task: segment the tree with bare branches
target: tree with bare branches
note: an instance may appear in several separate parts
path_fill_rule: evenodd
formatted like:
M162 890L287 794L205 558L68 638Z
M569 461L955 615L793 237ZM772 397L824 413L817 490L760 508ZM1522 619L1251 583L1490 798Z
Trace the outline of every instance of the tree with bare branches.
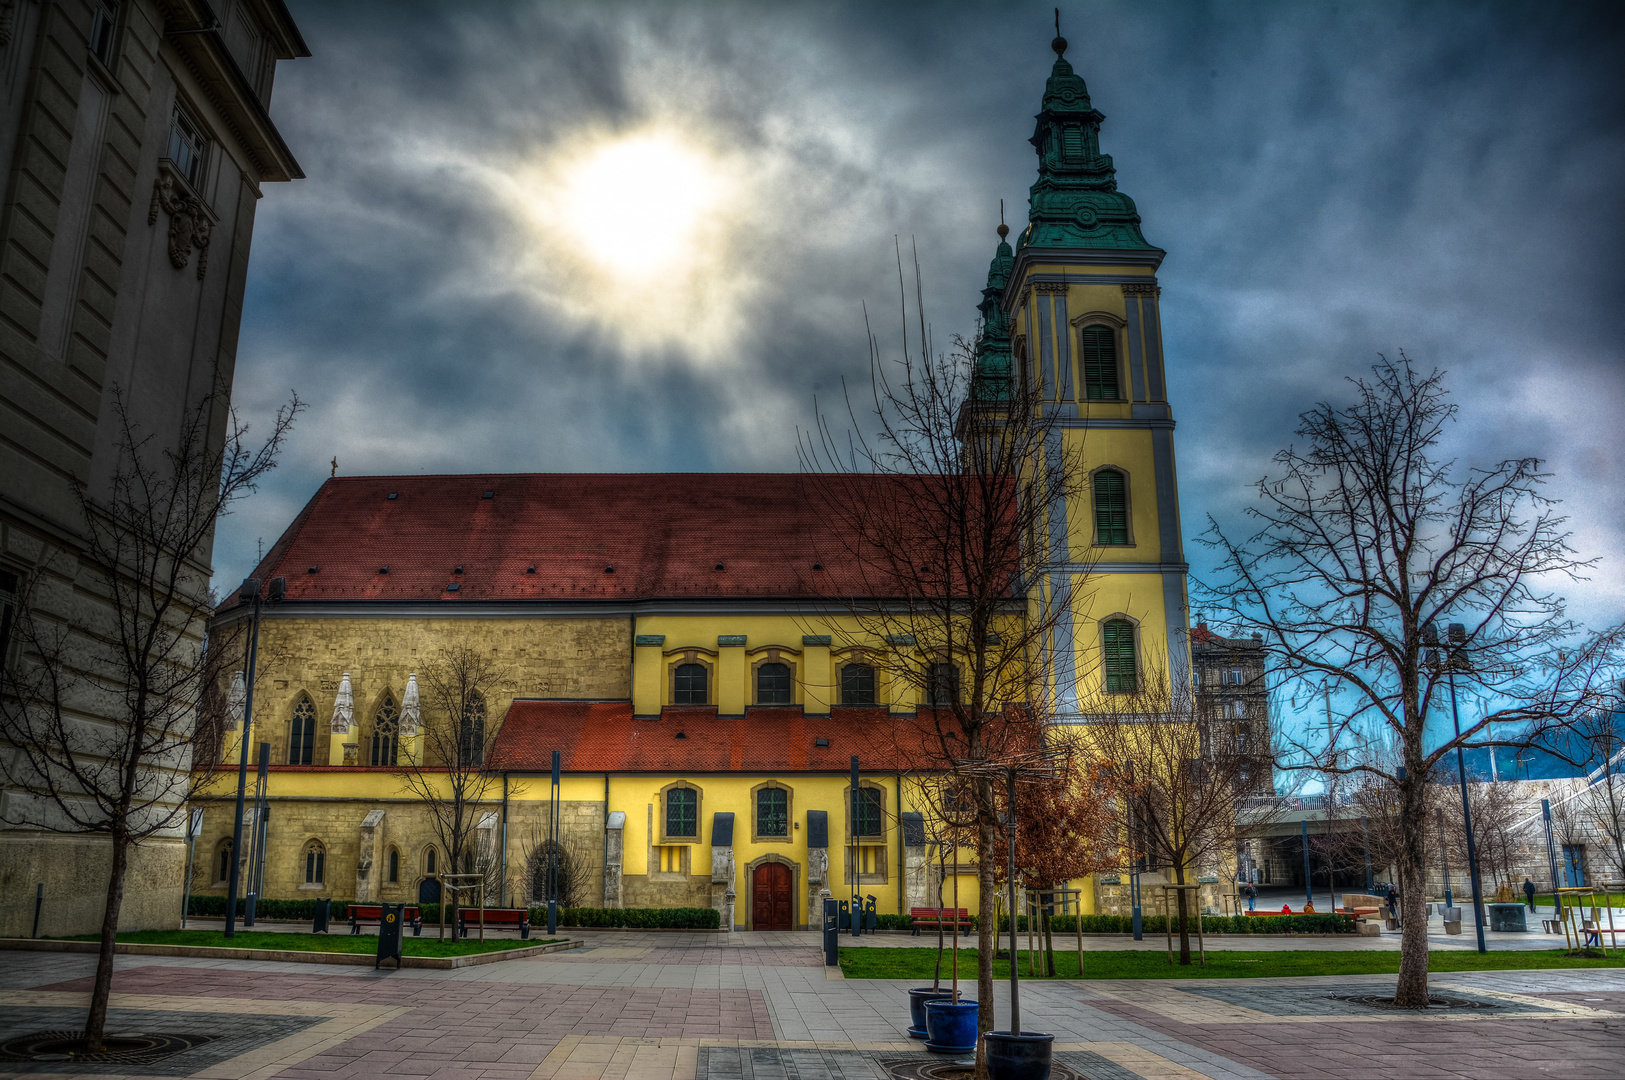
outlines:
M1177 885L1189 884L1188 876L1206 871L1224 877L1236 857L1238 822L1244 811L1254 824L1266 821L1280 804L1272 785L1273 736L1267 719L1257 718L1244 724L1218 718L1188 687L1170 682L1164 672L1149 668L1138 693L1105 695L1095 706L1092 721L1083 736L1112 770L1123 809L1134 825L1126 837L1131 859L1144 859L1147 865L1167 867ZM1188 893L1177 891L1177 911L1166 914L1179 920L1180 964L1190 964Z
M555 857L555 886L559 908L595 906L591 901L601 887L603 870L603 851L587 835L577 831L561 830ZM520 837L521 856L525 874L523 892L531 906L545 906L548 900L545 883L551 842L544 821L537 820Z
M500 889L500 870L493 869L493 857L478 835L483 815L496 812L495 794L500 788L502 778L489 759L500 723L488 720L487 704L507 678L507 671L468 645L458 644L442 650L421 674L424 716L417 733L421 749L396 762L403 789L423 803L452 873L494 873Z
M821 412L817 431L802 440L803 490L840 525L842 550L819 552L820 560L853 566L860 582L846 608L851 629L841 646L861 649L898 703L921 705L913 721L894 717L895 751L915 773L952 772L961 763L983 764L1042 742L1050 707L1050 669L1059 654L1070 662L1071 642L1057 643L1057 630L1082 575L1044 572L1050 561L1069 562L1064 537L1037 549L1037 537L1048 537L1049 509L1079 496L1086 481L1076 453L1063 451L1053 435L1058 411L1042 409L1037 390L1010 383L1008 324L995 298L983 302L984 328L975 343L956 338L948 351L936 352L923 314L916 258L912 342L906 293L900 351L890 356L869 331L870 385L862 407L849 392L844 402L847 430L840 435ZM994 782L978 774L959 786L927 788L967 798L978 865L981 927L993 926L998 895L995 873L999 804ZM979 1031L993 1029L993 933L978 934ZM1011 257L1002 243L984 296L997 296ZM937 804L932 811L950 818L966 811ZM978 1076L986 1077L979 1043Z
M81 551L64 553L33 578L14 631L20 657L0 673L0 766L12 791L2 819L11 827L107 836L110 854L98 960L84 1036L88 1051L103 1046L117 930L131 851L150 839L175 833L193 793L206 783L219 756L226 702L221 690L234 652L230 640L204 640L203 626L211 608L208 557L217 523L272 470L302 404L297 397L277 412L265 441L253 446L221 386L188 407L176 442L165 446L133 421L123 389L113 389L118 435L113 473L104 495L79 482L74 485L85 538ZM44 590L82 596L82 603L45 602ZM57 619L48 613L77 610L77 616Z
M1579 577L1590 564L1575 557L1562 519L1543 489L1548 478L1535 459L1517 458L1475 469L1437 456L1458 410L1448 400L1442 372L1421 372L1403 353L1398 361L1381 358L1368 378L1350 380L1354 401L1345 405L1319 404L1301 416L1297 434L1307 444L1277 453L1278 475L1259 480L1250 514L1258 528L1242 540L1212 522L1203 540L1221 558L1222 570L1204 591L1236 633L1258 633L1275 670L1309 690L1352 698L1343 727L1374 724L1390 731L1400 752L1394 765L1339 763L1324 747L1295 744L1287 767L1376 772L1398 789L1402 835L1398 864L1404 906L1402 959L1395 1000L1400 1007L1425 1007L1428 997L1423 854L1427 783L1442 759L1462 745L1524 745L1601 703L1605 676L1616 662L1619 630L1583 637L1551 583ZM1428 717L1452 708L1451 683L1500 704L1429 748L1423 737Z

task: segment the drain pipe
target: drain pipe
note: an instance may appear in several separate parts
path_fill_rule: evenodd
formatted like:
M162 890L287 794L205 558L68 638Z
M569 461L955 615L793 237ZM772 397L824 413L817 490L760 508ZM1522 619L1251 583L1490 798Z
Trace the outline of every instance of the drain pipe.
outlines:
M502 881L501 898L501 906L507 907L508 876L507 871L508 846L509 798L509 774L504 771L502 781L501 855L500 864Z

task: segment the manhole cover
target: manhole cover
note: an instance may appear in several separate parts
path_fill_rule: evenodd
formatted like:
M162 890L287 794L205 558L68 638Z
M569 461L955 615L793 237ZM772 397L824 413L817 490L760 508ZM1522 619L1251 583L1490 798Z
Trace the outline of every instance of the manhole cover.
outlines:
M973 1054L961 1059L939 1059L923 1060L918 1058L882 1061L887 1073L896 1080L971 1080L975 1073L975 1060ZM1084 1076L1059 1060L1053 1060L1050 1075L1051 1080L1087 1080Z
M217 1036L189 1034L155 1033L114 1033L104 1037L104 1049L94 1053L81 1052L83 1033L79 1031L58 1030L39 1032L12 1038L0 1044L0 1061L60 1062L139 1065L149 1064L213 1041Z
M1429 995L1426 1010L1485 1010L1501 1008L1499 1004L1487 1001L1441 995ZM1413 1007L1396 1005L1393 995L1371 995L1328 995L1334 998L1363 1006L1380 1009L1411 1011L1421 1011Z

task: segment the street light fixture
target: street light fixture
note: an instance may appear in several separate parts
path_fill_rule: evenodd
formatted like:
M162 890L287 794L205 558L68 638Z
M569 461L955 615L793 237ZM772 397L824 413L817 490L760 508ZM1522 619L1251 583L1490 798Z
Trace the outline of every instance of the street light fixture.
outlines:
M1472 671L1471 662L1465 651L1467 635L1464 623L1450 623L1447 630L1448 641L1445 647L1445 667L1450 693L1453 725L1457 743L1458 780L1462 801L1467 853L1475 919L1478 952L1486 953L1486 948L1480 879L1469 803L1463 751L1459 741L1460 729L1455 680L1456 670ZM1424 644L1430 646L1427 656L1430 667L1438 671L1439 659L1437 630L1432 623L1424 629Z
M238 594L239 601L251 604L250 629L243 723L241 737L231 865L226 908L225 937L234 937L236 909L240 873L247 773L257 657L257 640L262 603L260 579L251 577L244 580ZM280 601L285 597L286 579L279 576L270 582L269 597L270 601Z

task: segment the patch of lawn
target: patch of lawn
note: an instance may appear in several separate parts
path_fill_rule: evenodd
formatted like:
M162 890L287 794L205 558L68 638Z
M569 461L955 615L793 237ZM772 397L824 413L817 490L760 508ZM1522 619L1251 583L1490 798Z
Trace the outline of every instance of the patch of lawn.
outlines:
M1549 893L1537 893L1535 899L1541 914L1546 914L1553 906L1553 896ZM1625 907L1625 894L1619 893L1610 893L1606 901L1607 906L1618 908ZM1593 897L1582 895L1578 902L1589 909L1593 904ZM1565 898L1565 903L1575 903L1574 897ZM1518 894L1518 901L1523 903L1524 897L1520 890ZM1602 896L1596 896L1595 902L1602 903Z
M130 943L314 952L356 953L375 956L377 949L377 937L373 935L290 933L239 931L229 940L221 931L150 930L120 933L117 941ZM450 957L528 947L560 939L517 940L513 938L454 941L449 938L443 942L427 936L419 938L403 937L404 956ZM99 935L81 935L67 940L99 940Z
M1124 950L1085 952L1081 977L1076 952L1056 953L1057 979L1237 978L1359 974L1398 974L1400 959L1399 951L1352 952L1317 950L1208 952L1206 966L1198 966L1194 948L1191 966L1169 965L1166 952L1154 950ZM1566 968L1625 967L1625 956L1615 955L1604 958L1565 957L1561 950L1520 950L1480 954L1468 951L1431 952L1429 967L1432 972ZM841 948L840 967L847 979L910 979L930 984L937 959L935 949ZM976 952L961 949L959 967L961 984L975 979ZM995 961L995 979L1008 979L1008 961ZM1019 975L1029 979L1024 951ZM947 982L949 957L945 954L942 979Z

